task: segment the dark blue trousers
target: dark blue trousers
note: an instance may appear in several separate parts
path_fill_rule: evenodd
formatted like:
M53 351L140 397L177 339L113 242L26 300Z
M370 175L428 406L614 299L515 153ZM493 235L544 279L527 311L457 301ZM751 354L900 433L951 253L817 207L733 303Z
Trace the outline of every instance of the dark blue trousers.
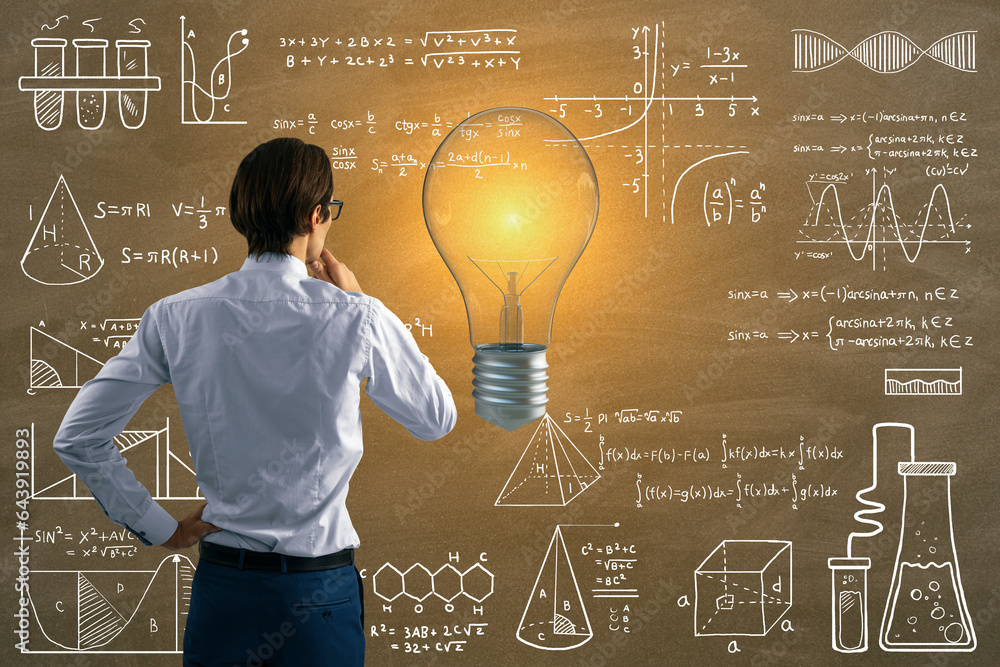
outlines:
M288 573L242 570L201 560L197 566L191 589L191 597L183 643L185 667L243 667L362 666L364 661L363 589L360 576L353 565L318 572Z

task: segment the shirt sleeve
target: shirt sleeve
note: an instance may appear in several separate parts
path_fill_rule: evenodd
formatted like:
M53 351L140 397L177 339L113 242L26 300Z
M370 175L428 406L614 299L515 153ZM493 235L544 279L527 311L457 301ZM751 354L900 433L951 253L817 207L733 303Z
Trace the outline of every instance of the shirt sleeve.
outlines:
M372 299L369 314L367 378L366 393L379 408L407 429L410 434L421 440L436 440L447 434L455 425L457 413L452 395L446 384L437 374L425 355L421 353L411 334L397 317L377 299Z
M144 544L161 544L171 537L179 524L151 496L147 489L138 482L113 441L122 431L143 402L159 387L171 381L155 316L158 302L144 314L136 332L117 356L107 362L98 374L81 388L68 410L54 439L54 449L66 465L82 480L109 519L129 530Z

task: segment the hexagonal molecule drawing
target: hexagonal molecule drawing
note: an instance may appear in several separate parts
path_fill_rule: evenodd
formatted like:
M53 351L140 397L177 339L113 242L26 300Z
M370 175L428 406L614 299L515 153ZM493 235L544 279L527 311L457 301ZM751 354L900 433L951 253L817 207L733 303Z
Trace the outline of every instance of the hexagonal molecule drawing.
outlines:
M42 214L20 263L24 274L39 283L47 285L69 285L84 282L98 273L103 266L104 260L99 253L64 177L61 175Z
M557 526L540 569L517 631L517 639L530 646L545 650L567 650L583 645L594 636L559 526Z
M423 602L433 595L447 603L451 603L461 595L480 603L493 593L494 575L481 564L477 562L462 573L450 564L443 565L432 574L429 569L417 562L402 572L390 563L383 564L372 577L372 586L374 594L387 602L391 602L404 595L418 602Z
M532 437L496 501L494 506L564 506L601 477L598 472L547 413L540 421Z

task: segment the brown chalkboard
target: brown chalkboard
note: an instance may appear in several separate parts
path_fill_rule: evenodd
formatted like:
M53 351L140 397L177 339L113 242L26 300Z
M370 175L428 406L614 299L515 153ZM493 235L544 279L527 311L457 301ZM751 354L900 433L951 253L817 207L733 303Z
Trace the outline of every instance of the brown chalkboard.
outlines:
M145 546L110 522L53 453L52 438L78 388L120 349L152 302L239 269L247 247L228 219L228 194L237 163L258 143L290 135L324 147L334 168L335 196L347 203L326 244L402 320L455 395L459 424L440 442L419 443L367 401L362 404L366 450L347 503L363 544L356 555L365 580L369 664L573 665L985 665L1000 662L996 446L998 360L997 67L1000 12L993 1L792 2L401 1L112 3L20 0L3 4L0 124L4 202L3 447L2 649L9 665L180 665L187 577L198 555ZM509 432L476 416L469 325L462 295L432 242L422 212L422 189L433 154L448 134L476 112L499 107L529 108L552 116L578 138L596 172L601 204L592 236L559 296L548 349L547 416ZM172 515L182 517L200 503L179 411L169 385L146 401L118 442L141 479ZM83 609L90 601L114 623L101 635Z

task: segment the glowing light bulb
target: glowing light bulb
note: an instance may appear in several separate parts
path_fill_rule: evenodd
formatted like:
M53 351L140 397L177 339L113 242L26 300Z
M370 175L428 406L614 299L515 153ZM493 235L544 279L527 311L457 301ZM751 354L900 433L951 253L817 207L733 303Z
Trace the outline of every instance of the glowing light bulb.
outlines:
M440 145L427 168L423 191L423 210L427 227L436 247L457 282L465 302L474 354L474 392L478 416L511 431L545 415L547 368L545 353L550 344L553 315L560 291L592 235L598 212L598 186L594 169L581 143L560 123L546 114L523 108L499 108L476 113L454 128Z

